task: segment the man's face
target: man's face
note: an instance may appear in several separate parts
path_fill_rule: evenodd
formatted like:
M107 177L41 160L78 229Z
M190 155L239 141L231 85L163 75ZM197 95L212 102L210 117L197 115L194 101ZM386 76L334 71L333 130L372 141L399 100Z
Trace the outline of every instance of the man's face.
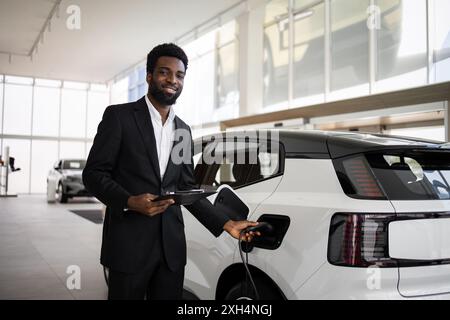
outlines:
M157 61L153 74L149 73L147 75L147 82L149 86L149 94L153 96L156 101L166 106L175 104L182 91L184 82L185 72L185 68L182 61L174 57L161 56Z

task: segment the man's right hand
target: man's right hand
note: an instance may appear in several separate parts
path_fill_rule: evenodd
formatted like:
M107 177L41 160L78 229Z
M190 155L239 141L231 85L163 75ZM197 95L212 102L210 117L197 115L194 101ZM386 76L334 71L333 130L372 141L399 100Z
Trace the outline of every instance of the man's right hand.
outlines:
M152 194L146 193L148 194L144 194L136 196L129 196L127 204L129 209L151 217L164 212L168 207L174 203L174 200L171 199L158 201L152 201L158 197Z

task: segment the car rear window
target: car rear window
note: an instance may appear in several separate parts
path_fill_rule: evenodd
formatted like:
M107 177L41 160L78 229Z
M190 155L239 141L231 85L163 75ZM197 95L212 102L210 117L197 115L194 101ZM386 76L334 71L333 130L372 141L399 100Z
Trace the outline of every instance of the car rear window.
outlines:
M409 151L389 152L372 153L365 155L370 168L384 193L391 200L429 200L450 199L450 152L445 152L438 150L413 150Z
M68 160L63 162L63 169L73 169L75 170L84 169L86 162L85 160Z
M372 152L364 154L359 154L333 160L337 175L344 192L350 197L360 199L387 200L450 200L450 152L439 149L422 149L420 150L404 150L380 152Z

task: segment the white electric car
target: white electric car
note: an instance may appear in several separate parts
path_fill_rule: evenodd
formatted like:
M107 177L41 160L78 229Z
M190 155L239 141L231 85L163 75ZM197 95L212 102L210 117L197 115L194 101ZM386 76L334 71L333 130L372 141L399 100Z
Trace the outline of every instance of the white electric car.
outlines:
M239 132L225 135L225 139L206 137L195 141L195 177L199 186L216 187L225 184L230 185L249 208L248 220L268 221L274 228L272 233L261 236L249 247L244 248L248 255L248 266L261 299L450 299L450 145L407 138L369 134L310 131L259 131L255 133ZM247 277L237 241L224 233L217 239L183 208L188 248L188 260L185 279L185 292L187 296L202 299L255 299L256 295ZM212 155L216 161L198 161Z
M54 202L67 203L69 198L78 197L90 197L92 196L86 189L82 181L82 172L87 161L83 159L61 159L55 163L54 167L49 172L47 179L47 200L49 203Z

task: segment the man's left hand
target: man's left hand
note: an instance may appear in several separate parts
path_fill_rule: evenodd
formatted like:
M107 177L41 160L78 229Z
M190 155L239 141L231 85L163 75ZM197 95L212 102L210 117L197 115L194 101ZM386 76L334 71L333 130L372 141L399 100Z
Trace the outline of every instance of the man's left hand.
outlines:
M261 236L260 232L254 232L244 233L240 234L246 228L258 225L258 222L249 221L245 220L241 221L236 221L230 220L224 225L223 229L228 232L231 236L237 239L241 238L244 241L251 242L254 236Z

